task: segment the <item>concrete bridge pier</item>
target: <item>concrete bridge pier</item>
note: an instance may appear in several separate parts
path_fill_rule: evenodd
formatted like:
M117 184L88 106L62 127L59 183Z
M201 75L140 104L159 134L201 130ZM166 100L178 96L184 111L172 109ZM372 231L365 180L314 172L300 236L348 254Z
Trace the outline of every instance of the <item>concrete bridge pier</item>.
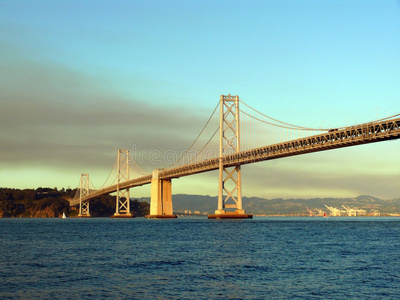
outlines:
M155 219L160 219L177 218L177 216L173 214L172 197L172 184L171 179L159 179L159 169L153 171L152 175L151 188L151 193L150 214L145 217Z

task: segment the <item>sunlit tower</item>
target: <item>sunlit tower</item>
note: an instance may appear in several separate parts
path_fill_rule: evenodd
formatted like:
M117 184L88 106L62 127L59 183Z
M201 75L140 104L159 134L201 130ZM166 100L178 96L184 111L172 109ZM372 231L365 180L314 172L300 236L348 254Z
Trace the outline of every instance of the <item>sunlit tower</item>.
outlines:
M241 166L238 164L231 166L225 166L223 156L240 152L240 131L239 108L239 96L233 96L229 95L220 95L220 122L219 155L219 178L218 201L218 207L214 215L210 215L209 218L250 218L253 216L245 214L242 204L241 175ZM233 211L228 211L225 209L236 209Z

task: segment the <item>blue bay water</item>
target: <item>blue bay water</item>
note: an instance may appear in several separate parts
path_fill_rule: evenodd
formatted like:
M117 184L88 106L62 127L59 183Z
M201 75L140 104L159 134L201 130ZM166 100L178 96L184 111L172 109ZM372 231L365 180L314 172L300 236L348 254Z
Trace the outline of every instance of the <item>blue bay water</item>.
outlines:
M400 299L400 218L256 218L252 220L208 220L204 218L186 218L171 220L123 219L97 218L87 219L68 218L64 219L0 219L0 299L252 299Z

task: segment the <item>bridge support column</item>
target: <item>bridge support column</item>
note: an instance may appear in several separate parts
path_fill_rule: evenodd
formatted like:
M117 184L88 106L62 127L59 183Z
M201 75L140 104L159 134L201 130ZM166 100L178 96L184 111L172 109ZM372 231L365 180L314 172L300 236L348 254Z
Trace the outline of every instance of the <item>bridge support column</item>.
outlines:
M171 179L159 179L159 169L153 171L152 175L151 188L151 193L150 214L145 217L150 218L159 218L157 219L166 218L176 218L177 216L173 215L172 196L172 184Z
M125 150L119 149L118 152L117 181L116 210L115 214L110 217L119 218L129 218L133 217L130 211L130 204L129 189L120 189L120 185L121 183L129 180L129 150Z
M223 165L223 156L229 154L240 152L240 132L239 109L239 96L229 96L221 95L220 100L220 149L219 174L218 208L213 215L208 216L209 219L238 218L252 218L252 215L245 213L242 204L241 179L241 167L240 165L228 167ZM234 211L228 209L234 209Z
M82 202L82 198L85 196L89 195L89 174L84 173L86 174L81 174L80 185L80 201L79 212L78 217L92 217L90 216L89 205L89 201Z

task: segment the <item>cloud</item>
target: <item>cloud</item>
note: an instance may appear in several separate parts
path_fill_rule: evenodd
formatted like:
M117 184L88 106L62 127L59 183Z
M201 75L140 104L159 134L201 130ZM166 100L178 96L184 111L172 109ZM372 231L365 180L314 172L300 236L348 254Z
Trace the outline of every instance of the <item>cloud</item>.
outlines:
M0 125L2 129L0 133L1 146L0 151L0 167L31 167L44 166L69 169L80 169L84 165L90 168L108 168L116 158L116 150L123 148L131 149L134 145L139 150L156 150L164 152L168 150L183 151L189 146L203 126L208 116L202 113L194 113L195 107L168 107L162 103L145 99L126 99L108 87L106 81L54 64L28 61L13 57L6 62L1 62L1 75L0 86L1 100Z

